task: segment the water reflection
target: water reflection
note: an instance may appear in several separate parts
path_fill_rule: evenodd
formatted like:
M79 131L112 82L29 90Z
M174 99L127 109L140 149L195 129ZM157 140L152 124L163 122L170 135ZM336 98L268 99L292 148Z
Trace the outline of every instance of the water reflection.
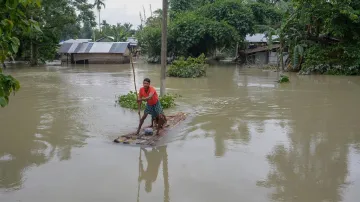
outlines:
M286 100L284 91L278 91L276 96L279 100L278 102L289 107L288 113L292 120L290 125L291 129L288 134L289 144L279 144L275 146L271 153L267 156L267 160L272 169L269 172L266 180L261 180L257 182L258 186L276 189L271 195L271 199L277 201L305 201L309 202L328 201L343 201L344 192L350 183L347 178L348 178L350 171L348 167L349 163L350 150L352 145L356 148L359 144L359 135L354 132L360 130L357 119L345 119L339 117L355 117L360 112L354 108L360 100L358 96L354 97L351 90L354 86L342 79L334 80L330 80L321 77L302 82L303 77L298 80L293 79L292 85L286 89ZM297 89L296 93L287 91L295 85ZM338 86L339 82L344 84L343 89ZM328 87L326 88L320 85L322 83ZM296 101L301 99L301 103Z
M55 72L38 72L35 70L16 76L22 83L22 89L12 100L8 107L1 109L0 124L1 131L0 140L0 171L0 188L8 191L20 189L24 181L23 174L31 167L41 165L56 157L60 160L67 160L71 158L72 148L83 146L86 138L85 130L82 124L78 121L81 113L76 100L71 100L71 96L66 88L66 84L62 83L61 76ZM3 156L7 156L9 158L1 158Z
M347 187L350 170L349 163L353 146L360 151L360 126L357 120L360 110L356 107L360 101L358 79L353 77L299 76L291 74L289 84L282 85L275 83L278 74L241 68L210 68L206 78L190 79L167 78L168 91L183 95L174 111L194 112L181 129L187 138L175 140L169 144L177 160L173 165L177 172L172 173L172 201L181 201L184 193L198 201L219 201L224 198L238 199L242 197L249 201L269 201L264 192L272 192L271 198L277 201L346 201L342 189ZM27 178L26 188L18 192L6 193L5 201L27 200L34 201L45 201L52 197L54 189L59 196L57 200L66 201L67 197L77 197L78 201L104 201L104 196L119 199L120 194L127 201L135 200L136 191L130 188L139 185L138 200L155 201L159 186L165 201L170 201L169 190L167 147L157 147L139 151L117 146L108 146L114 137L133 129L137 122L137 113L113 107L115 95L133 90L133 77L130 65L108 66L89 66L47 71L29 68L14 76L22 82L22 89L5 109L0 109L0 186L6 189L19 189ZM138 65L136 71L138 88L144 77L150 77L154 86L160 86L159 66ZM74 148L82 146L90 133L93 137L85 149L77 151L78 156L74 158ZM57 170L72 169L65 178L54 175ZM49 165L24 173L30 168L52 161ZM33 195L44 188L48 191L39 198ZM191 165L192 173L184 172L182 165ZM119 173L118 164L131 171ZM75 181L79 171L86 181ZM56 160L70 160L68 163L57 164ZM258 186L270 187L264 190L254 185L258 179ZM134 164L139 166L139 171L133 168ZM198 159L205 161L197 166ZM214 187L212 194L205 194ZM122 161L118 163L120 150ZM267 161L263 157L270 152ZM267 163L272 168L268 172ZM75 189L77 193L68 195Z
M168 163L167 146L162 146L160 147L155 147L148 150L145 148L140 148L139 163L139 167L138 188L138 192L137 201L140 201L140 186L142 181L146 181L144 187L146 192L149 193L152 191L152 185L156 182L158 175L161 162L163 163L162 165L164 184L164 202L169 202L170 200L169 193L169 189L170 185L169 184L168 167ZM147 167L145 170L143 165L142 156L143 152L147 163Z
M307 201L311 202L324 201L342 201L342 190L346 188L349 183L347 182L346 178L348 174L348 164L347 157L350 149L346 146L342 146L332 151L331 149L327 148L326 143L318 143L303 145L293 145L289 148L287 148L283 145L276 146L272 154L267 157L269 163L273 168L268 175L267 180L258 182L258 186L263 186L269 188L274 187L276 191L271 196L272 199L276 201Z
M207 94L203 94L203 101L201 101L201 107L197 115L192 123L193 130L198 129L204 131L206 137L213 136L215 145L215 156L220 157L226 153L226 141L231 141L237 144L249 144L252 137L250 133L250 125L256 125L257 131L261 133L265 130L265 121L273 119L282 116L280 109L274 102L275 80L277 75L269 72L255 72L239 67L226 69L216 68L208 75L207 82L207 86L209 90Z

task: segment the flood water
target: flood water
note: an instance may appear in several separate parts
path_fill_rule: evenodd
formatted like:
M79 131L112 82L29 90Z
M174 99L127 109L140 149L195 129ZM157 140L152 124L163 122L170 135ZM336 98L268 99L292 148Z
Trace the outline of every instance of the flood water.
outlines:
M231 201L258 202L278 201L293 202L358 202L360 197L360 107L360 77L322 76L300 76L289 73L291 82L287 84L276 84L277 73L235 66L210 66L206 78L190 79L166 78L167 92L181 94L181 98L177 99L177 107L165 111L167 115L180 111L189 113L188 119L161 141L157 147L144 149L116 144L112 142L117 136L136 130L138 122L137 112L119 107L115 103L116 96L134 89L131 65L99 65L63 67L53 66L32 68L22 67L7 69L5 73L10 73L21 82L21 89L15 96L11 96L9 106L0 110L0 202L62 202L66 201L87 202L141 201L152 202L208 202ZM150 77L153 85L159 90L160 82L160 66L139 63L135 65L138 90L144 77Z

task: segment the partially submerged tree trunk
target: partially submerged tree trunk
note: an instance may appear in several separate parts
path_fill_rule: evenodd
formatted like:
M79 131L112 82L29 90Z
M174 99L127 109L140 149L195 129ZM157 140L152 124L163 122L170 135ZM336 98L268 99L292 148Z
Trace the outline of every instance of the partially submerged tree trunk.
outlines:
M285 71L284 70L284 66L283 55L283 47L284 43L283 39L280 39L280 58L281 72Z
M99 30L101 34L101 24L100 19L101 21L100 13L100 9L98 10L99 16L98 15L99 20L98 18L99 22Z
M35 66L38 65L38 57L37 44L35 44L31 42L30 49L31 49L30 64L31 66Z
M163 96L165 93L165 84L166 74L167 56L167 18L168 4L168 0L163 0L163 5L162 24L162 33L161 52L161 79L160 92L160 96Z
M235 58L234 60L236 60L238 56L238 51L239 45L237 41L236 46L235 55L234 59Z

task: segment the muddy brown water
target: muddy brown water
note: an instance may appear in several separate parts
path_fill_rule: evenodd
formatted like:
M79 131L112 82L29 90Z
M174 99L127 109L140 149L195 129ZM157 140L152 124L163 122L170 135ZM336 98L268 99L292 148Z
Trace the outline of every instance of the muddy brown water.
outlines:
M133 90L133 77L130 65L78 65L74 67L54 66L32 68L18 67L5 70L21 81L22 88L15 96L11 96L9 106L0 110L0 202L53 202L74 201L78 202L133 201L209 202L228 201L264 202L273 201L300 202L358 202L360 197L360 126L359 121L360 77L324 76L301 76L290 74L291 84L276 84L277 73L229 65L225 66L217 65L209 67L207 78L191 79L167 78L167 92L183 95L177 101L178 106L166 111L167 115L181 110L189 113L188 119L159 143L158 147L143 149L118 145L111 142L116 136L135 130L138 123L137 113L115 105L115 96ZM136 67L138 89L144 77L150 77L154 86L159 90L160 82L160 66L138 63Z

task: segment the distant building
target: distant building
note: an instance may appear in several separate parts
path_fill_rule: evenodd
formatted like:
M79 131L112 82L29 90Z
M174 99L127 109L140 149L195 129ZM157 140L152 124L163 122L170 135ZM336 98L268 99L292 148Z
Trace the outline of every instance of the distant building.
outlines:
M58 44L61 45L65 43L79 43L90 42L93 40L91 39L68 39L70 40L62 41Z
M136 38L134 37L127 37L127 42L129 42L129 47L131 51L132 52L134 57L138 58L140 54L141 51L139 47L138 46L138 42Z
M74 42L70 43L63 43L60 48L59 52L61 55L61 63L82 64L104 64L129 63L130 59L129 55L130 53L129 46L130 48L129 42L87 42L81 43Z
M110 36L106 36L102 37L95 41L98 42L116 42L114 37ZM137 47L138 43L137 39L134 37L127 37L126 42L129 42L130 43L130 47Z
M244 63L253 64L257 64L261 65L266 64L270 64L277 65L279 60L278 52L277 52L280 47L280 43L276 40L272 41L272 44L270 45L267 38L265 34L258 34L260 33L252 35L247 35L245 40L247 45L246 46L246 47L241 50L239 50L239 56L243 61ZM279 37L278 36L274 36L271 38L275 39ZM284 58L284 62L285 60L287 58Z
M131 47L137 47L138 43L137 39L134 37L128 37L127 40L127 42L129 42Z

